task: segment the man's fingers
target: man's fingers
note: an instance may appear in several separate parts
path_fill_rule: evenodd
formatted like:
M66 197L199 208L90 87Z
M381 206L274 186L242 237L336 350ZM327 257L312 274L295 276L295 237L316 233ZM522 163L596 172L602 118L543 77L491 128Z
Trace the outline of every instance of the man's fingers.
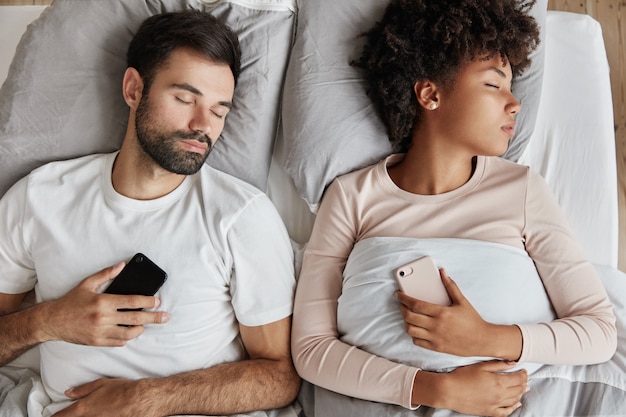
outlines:
M156 308L160 305L160 301L156 296L133 295L105 294L103 294L112 307L118 310L130 310L151 309Z
M88 287L94 291L97 291L102 285L111 280L115 278L121 271L125 267L125 262L121 262L117 264L106 268L87 278L83 281Z
M71 388L65 391L66 396L72 399L77 399L82 398L88 395L99 387L99 379L91 382Z
M116 317L116 321L118 321L118 324L122 324L130 326L142 326L146 324L160 324L167 323L170 318L169 314L166 312L158 311L154 312L138 311L121 311Z

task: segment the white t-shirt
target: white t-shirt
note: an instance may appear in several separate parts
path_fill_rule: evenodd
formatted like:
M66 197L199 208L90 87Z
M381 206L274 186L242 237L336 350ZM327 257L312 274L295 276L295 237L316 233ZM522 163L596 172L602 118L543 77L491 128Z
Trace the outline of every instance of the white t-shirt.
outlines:
M0 202L0 293L23 293L35 287L38 301L56 299L68 292L86 277L110 265L129 260L137 252L142 252L168 273L168 279L156 295L162 300L159 309L170 313L171 321L163 325L147 325L144 333L121 348L90 347L56 341L40 344L42 381L53 402L65 402L64 390L104 376L133 378L158 377L244 359L244 350L238 333L238 322L247 326L264 325L291 315L294 286L293 252L284 225L270 200L258 189L205 165L198 174L186 178L179 187L164 197L147 201L132 200L116 193L110 180L116 153L48 164L34 171L15 185Z

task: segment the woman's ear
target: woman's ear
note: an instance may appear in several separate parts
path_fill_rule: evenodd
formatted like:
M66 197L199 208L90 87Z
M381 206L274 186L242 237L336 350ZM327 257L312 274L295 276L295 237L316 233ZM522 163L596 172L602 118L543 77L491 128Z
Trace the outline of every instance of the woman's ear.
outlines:
M427 80L423 81L417 81L414 85L414 90L418 103L424 108L430 110L436 110L439 106L439 91L436 85L432 81Z
M136 109L140 101L142 95L143 87L143 81L139 73L135 68L130 67L125 70L122 86L124 99L129 107Z

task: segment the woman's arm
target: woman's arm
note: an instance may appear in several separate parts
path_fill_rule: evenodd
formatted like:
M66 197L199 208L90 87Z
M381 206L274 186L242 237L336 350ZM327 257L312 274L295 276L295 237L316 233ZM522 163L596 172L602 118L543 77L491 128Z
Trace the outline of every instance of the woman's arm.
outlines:
M304 256L295 297L292 334L292 352L296 368L301 376L312 383L342 394L358 398L400 405L411 409L411 393L417 368L401 365L371 354L339 340L337 325L337 311L338 299L342 292L343 270L347 259L355 241L358 220L353 213L356 209L346 199L339 183L335 180L326 192L316 218L315 224Z
M587 259L580 245L569 229L559 205L543 179L537 174L530 171L526 207L526 225L524 233L526 241L526 250L533 259L558 318L551 323L519 326L524 336L524 346L520 360L540 363L563 364L587 364L604 362L610 359L616 350L617 342L617 333L613 309L605 289L593 266Z

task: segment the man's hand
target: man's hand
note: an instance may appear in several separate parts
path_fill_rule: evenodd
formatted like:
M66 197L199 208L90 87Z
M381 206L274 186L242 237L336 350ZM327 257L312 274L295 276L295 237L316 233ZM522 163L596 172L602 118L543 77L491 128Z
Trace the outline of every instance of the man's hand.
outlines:
M401 292L397 292L396 295L401 304L400 308L406 325L406 331L413 339L415 345L431 350L462 356L488 356L511 360L516 360L521 356L522 342L521 332L517 326L496 325L485 321L466 298L453 280L451 280L442 268L440 272L442 281L453 303L449 306L442 306L415 299Z
M41 324L42 340L62 340L71 343L94 346L123 346L130 340L140 335L144 329L143 325L163 323L169 321L169 315L164 312L132 311L117 311L121 309L136 309L141 308L150 309L158 307L160 300L151 296L99 294L98 290L103 284L117 276L124 266L124 262L120 264L107 268L85 279L77 286L60 299L44 304L45 314Z
M68 390L64 394L76 402L53 416L58 417L87 417L91 416L98 417L133 417L138 416L149 417L156 414L150 414L149 405L151 399L141 395L140 388L141 381L133 381L121 378L103 378Z

